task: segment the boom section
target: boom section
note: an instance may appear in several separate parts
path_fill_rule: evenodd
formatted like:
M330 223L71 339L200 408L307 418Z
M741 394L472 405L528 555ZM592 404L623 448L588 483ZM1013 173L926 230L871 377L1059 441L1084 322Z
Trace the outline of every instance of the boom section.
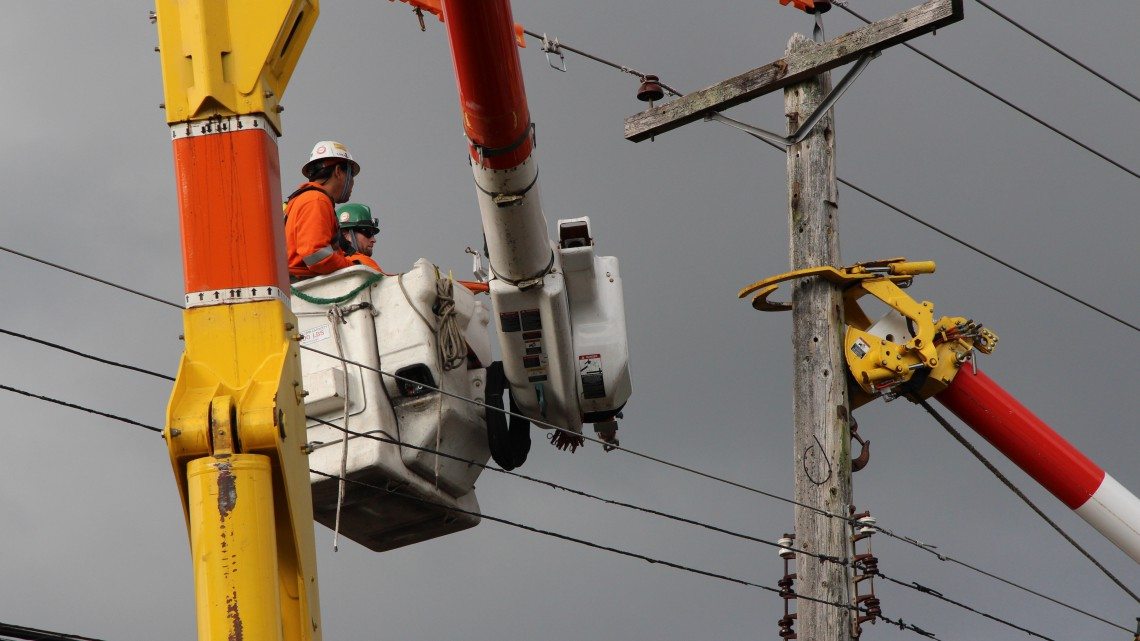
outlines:
M287 299L289 283L285 265L277 136L280 131L279 102L318 14L317 0L157 0L156 7L167 119L172 143L182 236L185 295L184 325L185 349L168 406L164 434L187 521L196 586L198 640L223 641L242 638L275 641L317 641L321 638L312 519L296 323Z
M469 150L491 273L490 291L506 377L517 406L527 417L580 433L583 422L593 422L602 438L615 441L616 420L631 391L621 275L616 258L595 255L593 234L588 217L560 220L556 242L551 240L541 201L535 153L535 132L527 103L516 42L518 34L508 0L442 0L440 4L453 56L464 129L469 141ZM559 432L554 442L561 447L576 446L581 437Z

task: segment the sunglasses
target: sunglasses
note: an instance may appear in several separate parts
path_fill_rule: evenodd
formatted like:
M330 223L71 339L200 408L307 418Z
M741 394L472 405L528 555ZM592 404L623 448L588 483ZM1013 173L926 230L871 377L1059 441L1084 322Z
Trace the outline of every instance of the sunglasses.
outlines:
M378 234L378 230L372 229L356 229L355 232L365 236L366 238L370 239Z

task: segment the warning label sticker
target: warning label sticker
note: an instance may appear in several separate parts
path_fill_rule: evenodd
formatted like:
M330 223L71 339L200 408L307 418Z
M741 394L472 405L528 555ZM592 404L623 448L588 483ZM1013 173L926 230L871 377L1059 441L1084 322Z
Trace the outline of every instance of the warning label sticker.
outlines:
M605 394L602 359L600 354L584 354L579 356L579 373L582 383L583 397L587 399L604 398Z
M327 324L323 324L309 329L302 332L302 338L300 345L310 345L324 340L330 338L332 334L331 329L331 325Z
M870 351L870 347L862 338L858 338L850 347L850 350L860 359L864 357Z

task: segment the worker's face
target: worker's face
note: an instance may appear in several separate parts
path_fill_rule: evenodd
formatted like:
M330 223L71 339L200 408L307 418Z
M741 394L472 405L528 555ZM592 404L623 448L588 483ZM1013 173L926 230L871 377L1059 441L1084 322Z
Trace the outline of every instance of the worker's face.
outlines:
M370 257L373 255L373 248L376 241L375 234L372 230L354 230L353 233L355 238L356 246L359 252Z
M350 201L352 189L354 185L354 176L351 169L348 165L342 164L336 168L328 186L336 203L344 203Z

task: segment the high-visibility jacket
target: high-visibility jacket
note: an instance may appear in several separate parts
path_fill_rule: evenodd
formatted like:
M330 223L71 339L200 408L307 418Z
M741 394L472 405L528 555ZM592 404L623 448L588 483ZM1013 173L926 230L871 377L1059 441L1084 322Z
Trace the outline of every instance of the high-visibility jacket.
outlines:
M372 258L362 253L355 253L346 256L350 263L362 265L369 267L379 272L382 272L377 262Z
M285 207L285 232L290 276L294 279L303 279L332 272L352 265L339 245L339 229L332 198L316 183L308 182L300 185Z

